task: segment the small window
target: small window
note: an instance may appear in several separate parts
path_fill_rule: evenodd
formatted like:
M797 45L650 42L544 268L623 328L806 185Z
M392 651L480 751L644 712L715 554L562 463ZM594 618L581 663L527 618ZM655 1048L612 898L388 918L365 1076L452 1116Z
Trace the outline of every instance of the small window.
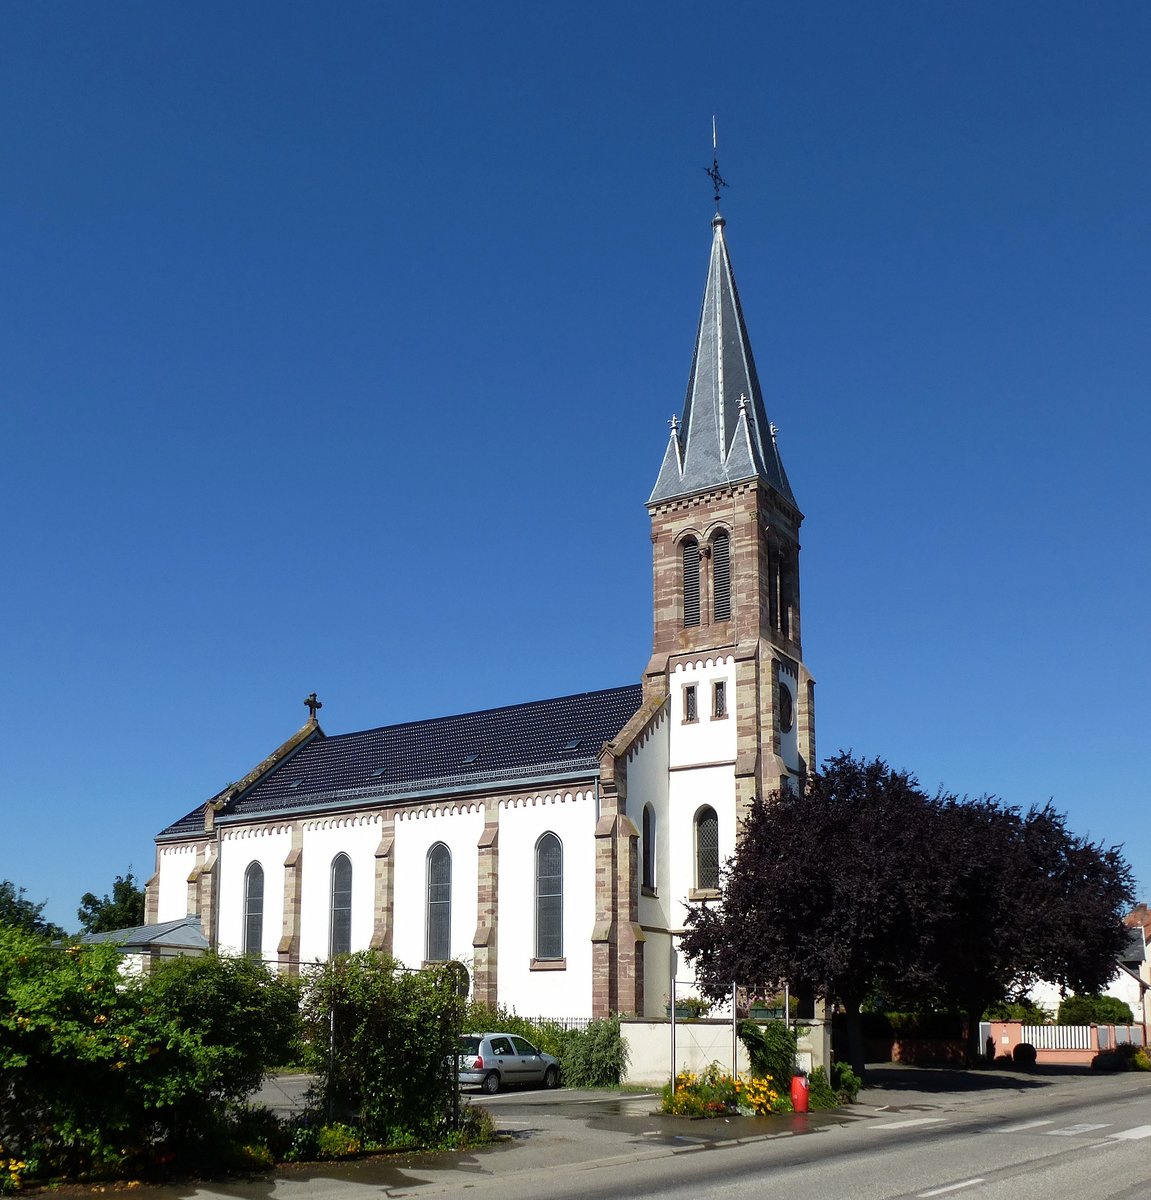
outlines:
M692 538L682 544L683 624L685 628L699 626L701 622L700 589L700 551L698 543Z
M720 530L713 536L712 543L713 621L729 621L731 614L730 536L726 530Z
M712 717L716 719L727 718L727 704L726 681L721 680L713 682L712 695Z
M262 957L263 911L264 887L264 872L260 863L252 862L245 871L243 953L248 956L258 958Z
M349 857L342 853L333 858L331 869L329 957L350 953L351 947L352 869Z
M548 832L541 836L536 845L535 897L536 903L536 958L540 960L557 960L563 957L562 919L563 915L563 867L562 844L556 834Z
M683 722L694 722L698 720L698 705L697 686L694 684L684 685L683 694Z
M427 867L427 918L426 959L430 962L441 962L450 959L451 923L451 855L445 844L438 843L428 852Z
M695 819L696 867L696 887L700 890L716 890L719 885L719 861L718 820L715 810L709 806L704 806L697 813Z
M642 815L641 863L642 871L642 885L645 890L654 891L656 886L656 820L654 810L651 804L645 804Z

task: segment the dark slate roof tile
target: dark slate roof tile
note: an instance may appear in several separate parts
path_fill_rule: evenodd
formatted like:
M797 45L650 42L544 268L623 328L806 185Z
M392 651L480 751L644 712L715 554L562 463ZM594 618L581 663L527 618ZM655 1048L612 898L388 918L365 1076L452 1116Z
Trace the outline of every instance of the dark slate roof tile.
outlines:
M595 770L603 743L615 737L642 703L642 688L637 684L612 689L314 739L228 804L218 820L358 803L384 802L414 793L462 789ZM160 837L191 836L203 830L203 805L162 831Z

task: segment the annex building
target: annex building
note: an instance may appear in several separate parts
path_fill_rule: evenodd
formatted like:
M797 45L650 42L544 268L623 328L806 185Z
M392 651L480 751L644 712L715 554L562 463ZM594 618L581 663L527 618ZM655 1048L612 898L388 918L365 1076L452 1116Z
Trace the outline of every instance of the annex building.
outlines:
M650 497L654 611L652 655L642 679L629 686L331 736L320 727L313 695L309 721L243 777L158 833L156 870L147 887L147 922L159 923L196 915L211 946L260 956L290 973L337 953L371 948L389 952L409 967L454 958L468 967L474 997L537 1016L663 1015L675 937L690 905L716 895L720 864L734 851L738 824L753 797L799 783L815 759L813 685L801 648L798 509L768 419L731 267L722 215L713 218L710 262L682 417L673 425Z

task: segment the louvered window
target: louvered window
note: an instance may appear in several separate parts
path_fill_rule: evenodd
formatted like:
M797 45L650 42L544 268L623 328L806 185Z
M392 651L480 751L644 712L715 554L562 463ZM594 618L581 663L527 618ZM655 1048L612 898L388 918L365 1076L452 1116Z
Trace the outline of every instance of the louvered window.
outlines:
M556 835L549 832L540 837L536 845L535 893L536 897L536 958L542 960L556 960L563 957L562 917L563 913L563 863L562 844Z
M350 953L351 947L352 877L352 865L347 855L342 853L334 857L331 868L330 915L329 957Z
M726 530L719 530L712 540L713 602L713 621L725 621L731 618L731 610L730 536Z
M260 863L252 862L245 871L244 896L244 920L243 951L245 955L260 958L262 954L264 872Z
M429 851L427 863L427 938L426 957L429 962L447 961L451 956L451 853L444 844L438 843Z
M698 543L692 538L683 543L682 552L683 599L683 627L700 626L700 552Z
M696 850L696 888L701 889L717 889L719 884L719 865L718 820L715 810L706 805L698 811L695 818Z
M647 889L654 890L656 885L656 873L655 869L656 861L656 819L652 806L648 804L643 808L642 819L642 886Z

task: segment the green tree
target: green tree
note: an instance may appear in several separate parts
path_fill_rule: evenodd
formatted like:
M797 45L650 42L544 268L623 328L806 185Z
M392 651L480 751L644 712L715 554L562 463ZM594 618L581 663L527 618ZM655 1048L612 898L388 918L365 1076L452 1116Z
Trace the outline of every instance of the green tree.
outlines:
M3 880L0 883L0 926L7 926L51 938L61 938L66 936L65 932L60 926L45 920L42 915L47 902L36 903L26 898L26 891L24 887L17 888L11 881Z
M306 984L303 1007L309 1066L318 1075L321 1094L333 1115L341 1118L358 1112L360 1127L369 1138L386 1142L398 1134L426 1135L439 1129L449 1106L453 1084L444 1062L454 1052L465 1006L456 990L456 974L448 967L407 972L390 956L366 951L335 958L319 968Z
M1057 1025L1077 1025L1106 1024L1129 1025L1133 1023L1134 1017L1130 1006L1119 998L1108 995L1075 995L1066 998L1060 1003L1057 1016Z
M130 928L143 924L145 899L144 890L130 869L126 876L116 876L111 895L105 894L101 899L91 892L83 894L77 915L82 929L88 933L107 932Z

